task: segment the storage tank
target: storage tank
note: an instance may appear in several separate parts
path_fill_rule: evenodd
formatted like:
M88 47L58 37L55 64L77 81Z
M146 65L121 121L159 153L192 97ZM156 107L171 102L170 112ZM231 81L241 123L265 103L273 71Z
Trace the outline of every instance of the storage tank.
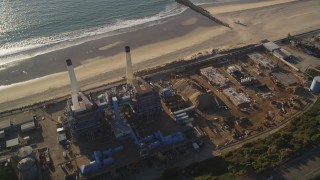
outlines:
M85 175L96 171L100 169L101 167L102 166L95 161L92 162L89 163L91 164L86 165L82 165L80 169L81 173L81 174Z
M99 164L101 164L101 160L100 159L102 158L102 154L101 151L95 151L94 153L95 161Z
M124 150L124 147L123 146L119 146L115 148L114 147L113 152L119 152Z
M111 157L104 159L103 162L104 166L110 165L114 163L114 159Z
M310 91L312 91L314 93L320 93L320 76L316 76L316 78L315 76L310 87Z
M25 147L22 147L18 150L17 155L18 157L22 159L27 157L34 158L35 158L35 154L32 148L33 147L27 146L23 146Z
M102 152L104 157L109 156L112 154L113 154L113 150L112 149L108 149L106 150L105 150Z
M163 96L165 97L169 97L170 95L170 89L168 88L164 88L163 91Z
M167 135L169 136L165 136L164 139L164 144L166 145L170 145L174 143L174 141L171 135Z
M180 132L178 132L176 133L171 135L172 139L173 139L173 143L178 143L184 141L185 139L184 135Z
M152 135L148 135L150 136L147 136L143 138L143 142L150 142L154 140L156 138Z
M23 159L18 163L17 168L18 168L20 172L23 177L23 179L27 180L29 179L33 179L38 176L38 167L37 167L34 159L28 157Z
M151 142L150 147L151 149L155 149L160 147L161 145L162 144L158 141L156 141L152 143Z

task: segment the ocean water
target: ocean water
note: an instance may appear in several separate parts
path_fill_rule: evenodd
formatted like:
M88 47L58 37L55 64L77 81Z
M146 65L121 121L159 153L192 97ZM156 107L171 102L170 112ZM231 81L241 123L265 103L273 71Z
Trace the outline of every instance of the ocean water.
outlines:
M58 49L78 44L91 39L97 38L102 35L108 36L137 28L141 28L159 23L163 19L183 12L186 8L178 4L173 0L88 0L0 0L0 65L4 65L17 60ZM191 0L197 4L205 4L215 2L215 0Z

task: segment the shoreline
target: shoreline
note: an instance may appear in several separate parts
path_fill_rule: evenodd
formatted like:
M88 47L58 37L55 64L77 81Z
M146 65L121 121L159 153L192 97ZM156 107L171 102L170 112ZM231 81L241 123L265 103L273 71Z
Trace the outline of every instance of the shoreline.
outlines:
M277 22L271 22L269 17L262 17L265 16L276 16L280 7L284 12L294 15L300 14L295 9L305 10L301 7L308 8L309 12L318 8L313 5L320 5L315 1L307 1L310 7L305 7L304 2L296 1L282 4L256 8L233 12L224 13L218 17L231 22L235 29L234 31L217 25L211 21L194 12L188 10L178 15L168 22L164 24L153 26L126 34L122 34L114 37L108 38L108 44L102 39L79 46L65 49L37 57L27 63L18 66L28 69L32 72L32 68L36 70L33 74L27 74L29 78L40 76L45 76L36 80L0 89L0 106L4 109L13 109L17 104L21 106L42 100L56 97L59 95L67 95L69 92L69 80L66 72L65 59L71 58L76 66L75 70L82 89L87 89L94 86L103 84L121 78L124 74L125 56L123 48L126 44L132 46L132 58L135 71L157 66L188 57L195 53L214 48L232 48L258 42L266 35L271 40L284 36L289 33L295 34L320 28L319 21L314 20L305 25L308 27L297 27L298 22L290 21L286 23L290 26L279 30L274 33L267 31L271 28L266 26L246 15L253 14L264 15L259 19L272 27L279 27L279 24L284 17ZM248 29L233 25L232 18L235 16L241 17L241 21L248 22L253 29ZM311 15L310 14L298 16L299 21L304 20ZM3 75L12 76L9 69L6 74L0 72L0 77L3 78ZM13 77L18 79L25 76L26 74L22 74ZM257 35L253 33L262 28L261 34ZM318 16L318 12L312 12L311 16ZM14 101L20 103L9 103ZM88 52L86 47L90 47ZM54 72L58 69L58 73Z

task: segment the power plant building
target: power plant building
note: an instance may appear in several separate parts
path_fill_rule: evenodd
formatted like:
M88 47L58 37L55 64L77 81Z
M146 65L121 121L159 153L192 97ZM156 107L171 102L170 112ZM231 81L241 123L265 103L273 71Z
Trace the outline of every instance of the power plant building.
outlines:
M100 110L97 105L93 104L92 99L80 91L76 78L73 68L72 63L70 59L65 62L67 62L67 66L71 83L71 87L72 91L71 98L67 102L67 106L66 111L68 123L67 122L67 127L69 127L73 138L77 139L81 137L85 136L89 139L94 139L94 133L99 131L102 126L102 114Z
M161 106L159 94L154 90L152 86L142 79L141 78L137 78L132 81L133 95L132 103L134 111L138 118L148 118L146 119L152 118L161 111Z
M39 179L39 169L37 165L35 160L32 158L27 157L27 158L22 159L18 164L17 168L19 169L20 175L21 175L23 179L28 180Z

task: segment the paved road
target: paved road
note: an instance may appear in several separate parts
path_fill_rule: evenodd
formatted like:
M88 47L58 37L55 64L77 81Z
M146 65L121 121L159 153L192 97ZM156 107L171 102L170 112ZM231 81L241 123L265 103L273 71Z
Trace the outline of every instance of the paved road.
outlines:
M312 150L304 154L304 155L285 164L279 168L268 173L265 173L272 176L276 179L283 179L298 180L309 179L320 173L320 145ZM263 175L263 176L259 178L262 179L268 175Z

